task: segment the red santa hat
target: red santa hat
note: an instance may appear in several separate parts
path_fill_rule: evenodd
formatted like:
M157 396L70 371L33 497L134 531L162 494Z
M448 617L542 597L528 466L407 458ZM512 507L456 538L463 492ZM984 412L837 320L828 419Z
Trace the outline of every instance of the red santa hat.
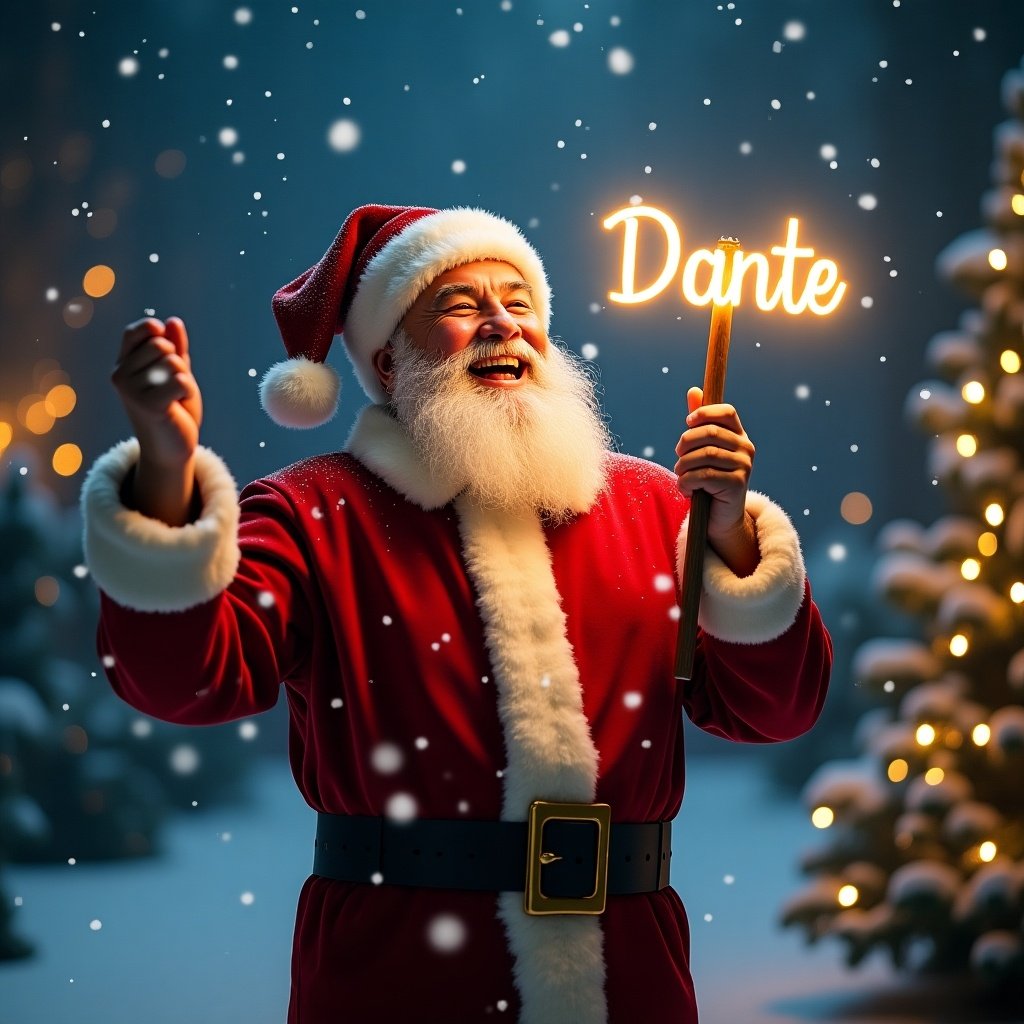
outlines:
M334 336L341 333L358 380L367 394L378 404L387 400L372 366L373 353L383 347L418 296L439 274L466 263L487 259L501 260L514 266L532 289L537 313L547 330L550 319L550 288L538 254L515 224L484 210L465 207L442 210L419 207L365 205L351 212L329 249L316 264L274 294L272 306L289 358L270 367L260 383L260 401L266 413L279 425L295 428L316 427L330 420L337 410L341 378L325 361Z

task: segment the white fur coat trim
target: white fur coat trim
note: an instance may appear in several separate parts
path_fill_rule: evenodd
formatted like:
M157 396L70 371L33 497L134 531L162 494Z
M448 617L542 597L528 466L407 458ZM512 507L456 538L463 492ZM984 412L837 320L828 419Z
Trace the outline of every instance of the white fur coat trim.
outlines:
M581 683L553 573L551 558L537 515L484 510L463 496L455 500L468 573L475 586L498 696L498 708L508 761L503 771L503 820L524 821L532 800L592 802L596 791L599 758L583 708ZM523 893L501 893L498 898L498 910L514 960L514 977L522 1003L521 1024L604 1024L607 1018L604 988L603 932L599 917L530 917L523 910Z
M699 623L704 631L719 639L736 643L753 644L767 642L781 635L793 624L804 598L806 574L797 533L785 512L764 495L750 491L747 497L746 509L754 519L761 560L754 572L748 577L737 577L709 547L705 556ZM677 542L677 571L682 581L688 519L683 522Z
M203 603L225 590L234 577L240 558L237 534L239 519L238 493L235 482L223 461L212 451L201 446L196 451L195 474L203 502L200 517L194 522L177 528L124 506L119 496L123 481L139 457L139 442L134 437L118 444L97 459L88 472L82 487L83 541L85 560L97 585L122 606L145 612L178 612Z
M407 432L383 405L367 405L360 411L345 446L348 451L407 499L425 510L440 508L452 500L461 489L462 485L431 474L415 449Z

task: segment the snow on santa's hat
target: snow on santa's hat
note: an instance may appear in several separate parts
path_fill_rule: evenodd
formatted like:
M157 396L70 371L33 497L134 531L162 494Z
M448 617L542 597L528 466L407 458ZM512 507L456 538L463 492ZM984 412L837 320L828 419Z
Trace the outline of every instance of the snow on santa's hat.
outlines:
M388 401L371 364L374 352L383 347L418 296L439 274L469 262L493 258L513 265L531 286L538 315L547 330L550 319L550 289L540 257L515 224L485 210L465 207L441 210L421 207L366 205L355 209L346 219L330 248L316 264L274 294L272 306L289 358L270 367L260 383L260 401L267 414L279 425L296 428L316 427L328 421L337 409L341 378L325 361L334 336L340 333L360 384L375 403Z

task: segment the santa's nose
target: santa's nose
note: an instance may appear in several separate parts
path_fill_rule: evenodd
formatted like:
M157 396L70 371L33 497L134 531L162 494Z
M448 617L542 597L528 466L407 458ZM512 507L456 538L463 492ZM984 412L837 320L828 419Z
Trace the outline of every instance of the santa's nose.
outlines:
M517 336L521 333L518 325L513 317L507 311L503 310L499 313L492 314L482 323L477 335L483 340L508 340Z

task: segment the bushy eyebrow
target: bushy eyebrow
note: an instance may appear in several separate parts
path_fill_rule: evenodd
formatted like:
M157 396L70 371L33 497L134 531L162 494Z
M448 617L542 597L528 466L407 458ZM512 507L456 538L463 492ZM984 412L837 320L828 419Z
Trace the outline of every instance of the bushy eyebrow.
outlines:
M473 297L478 296L478 289L473 285L467 282L456 282L448 284L441 285L431 300L431 305L436 308L449 298L456 295L467 295ZM525 281L519 278L499 283L497 289L500 293L505 294L516 291L524 291L532 296L533 288Z

